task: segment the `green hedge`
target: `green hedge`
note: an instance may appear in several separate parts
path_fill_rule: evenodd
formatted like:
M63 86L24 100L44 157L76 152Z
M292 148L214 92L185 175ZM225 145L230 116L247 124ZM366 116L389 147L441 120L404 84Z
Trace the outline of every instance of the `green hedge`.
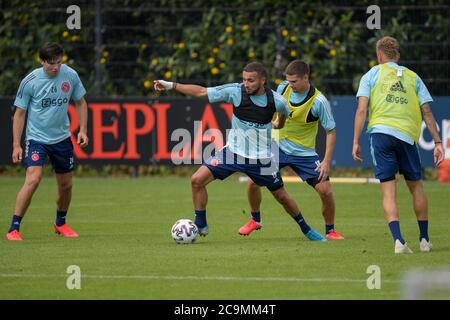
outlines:
M422 76L433 95L447 95L449 91L449 20L447 14L450 8L446 0L426 1L392 1L380 6L382 11L382 30L366 29L366 1L320 1L312 2L255 0L251 2L238 0L226 4L216 0L193 0L189 1L155 0L145 3L137 0L123 1L103 1L103 45L100 49L99 67L102 73L101 94L107 96L152 96L152 80L162 78L211 86L232 81L240 81L241 68L250 60L260 60L268 66L273 87L282 80L282 69L292 59L301 58L312 64L312 79L325 93L339 95L354 94L361 75L376 63L374 46L377 39L385 34L397 37L402 47L402 61ZM82 11L81 21L82 30L66 30L66 8L74 1L2 1L0 33L0 95L14 95L21 79L34 68L39 66L36 60L37 49L44 41L56 41L62 43L67 51L66 62L78 71L90 95L95 95L95 0L78 3ZM282 53L277 60L277 50Z

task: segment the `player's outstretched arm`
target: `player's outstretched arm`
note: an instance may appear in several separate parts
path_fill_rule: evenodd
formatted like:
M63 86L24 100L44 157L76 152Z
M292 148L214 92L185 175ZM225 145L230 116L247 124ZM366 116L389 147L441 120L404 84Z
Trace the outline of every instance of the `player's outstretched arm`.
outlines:
M207 97L207 88L198 85L188 84L184 84L162 80L155 80L154 83L154 89L159 92L171 90L175 90L179 92L187 95L196 97L201 98Z
M26 114L26 110L16 107L16 109L13 120L13 145L12 160L14 164L19 163L22 161L23 150L22 150L20 142L25 122Z

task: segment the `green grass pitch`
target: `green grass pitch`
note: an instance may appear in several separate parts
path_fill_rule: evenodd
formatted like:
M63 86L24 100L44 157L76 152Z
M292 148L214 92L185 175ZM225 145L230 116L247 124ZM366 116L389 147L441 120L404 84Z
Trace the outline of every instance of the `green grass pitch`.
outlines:
M23 182L23 178L0 177L0 232L0 299L400 299L402 295L402 276L412 268L439 268L450 264L449 206L450 185L426 181L425 188L428 196L430 217L430 237L434 247L431 253L420 253L418 246L418 227L412 208L411 198L403 181L399 181L398 198L402 232L415 254L395 256L393 252L393 243L382 212L379 185L356 185L334 184L333 189L337 205L336 228L346 237L345 241L318 243L307 240L300 232L299 228L267 191L263 190L262 218L264 227L248 237L238 236L237 230L249 217L246 195L246 186L234 177L223 182L215 181L208 186L209 200L207 211L210 234L193 245L178 245L171 239L170 228L178 218L193 218L189 177L173 177L131 178L75 178L72 203L67 221L81 236L76 239L63 239L52 233L55 211L55 178L44 178L22 223L21 231L24 242L9 242L3 238L9 226L16 194ZM323 234L324 228L318 195L308 185L288 183L287 189L300 205L303 214L311 226ZM79 266L81 271L81 289L70 290L65 286L69 275L66 271L69 265ZM369 265L378 265L381 271L381 289L369 290L366 285Z

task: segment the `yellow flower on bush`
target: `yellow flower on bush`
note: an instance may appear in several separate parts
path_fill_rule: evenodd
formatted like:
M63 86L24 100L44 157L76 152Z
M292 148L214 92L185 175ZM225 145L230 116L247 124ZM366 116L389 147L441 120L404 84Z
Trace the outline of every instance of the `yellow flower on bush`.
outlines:
M158 59L157 58L153 58L151 61L151 65L153 65L154 66L158 64Z
M215 47L212 49L212 53L215 54L217 54L219 52L219 48Z
M283 29L282 31L282 35L285 37L287 37L289 35L289 31L287 29Z
M325 44L325 40L321 38L319 39L317 40L319 41L317 41L319 45L324 45Z
M226 32L227 33L231 33L233 30L232 26L227 26L225 30Z
M65 53L62 58L62 63L66 63L68 61L68 57Z
M152 84L150 80L145 80L143 84L146 89L147 89L151 88Z
M215 75L219 73L219 69L216 67L212 67L210 71L212 75Z
M248 24L244 24L242 27L242 31L244 31L244 32L249 30L249 25Z
M313 13L310 9L307 13L308 18L309 17L313 16Z
M207 59L207 63L210 64L214 64L215 60L214 57L210 57Z
M62 34L63 37L65 38L69 36L69 32L68 31L64 31Z
M291 58L292 57L296 57L297 55L297 51L295 50L291 50L290 53Z
M108 51L104 51L102 54L103 57L106 58L109 56L109 52Z
M334 43L337 47L338 46L342 43L338 40L335 40Z
M290 41L292 42L296 42L297 41L297 37L293 35L293 36L290 37Z
M106 63L106 59L105 58L101 58L100 60L100 64L105 64Z
M227 41L227 45L232 46L234 43L234 39L232 38L228 38Z
M35 57L35 61L38 63L40 63L40 60L39 53L36 53Z
M181 49L185 48L185 46L184 42L180 42L178 45L178 48Z
M219 64L219 68L222 69L224 69L226 65L225 66L225 62L224 64L223 62Z
M192 59L196 59L198 57L198 53L196 52L192 52L190 56L191 56Z
M144 43L140 45L140 49L143 50L144 50L148 47L147 44Z
M164 75L165 80L166 79L170 79L172 76L172 72L170 71L166 71Z
M71 38L71 42L75 42L79 40L80 40L80 36L78 35L73 35Z
M376 61L372 59L369 63L369 67L371 68L375 66L376 65Z
M255 52L253 51L249 51L248 54L248 58L252 59L253 58L255 57Z
M329 52L330 55L332 56L336 56L337 52L335 49L331 49Z
M279 79L275 79L275 81L274 81L276 85L278 85L284 80Z

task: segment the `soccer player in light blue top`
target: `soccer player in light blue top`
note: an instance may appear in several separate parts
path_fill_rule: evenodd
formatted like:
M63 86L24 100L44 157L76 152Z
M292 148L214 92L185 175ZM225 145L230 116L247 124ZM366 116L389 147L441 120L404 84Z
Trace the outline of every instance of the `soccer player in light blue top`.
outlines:
M283 128L278 132L279 164L280 168L290 166L298 176L316 190L322 201L322 212L325 222L326 238L330 240L344 240L343 236L334 229L335 205L328 174L336 139L335 123L328 100L321 92L310 83L308 64L300 60L293 60L285 69L286 80L278 86L277 91L286 99L291 111ZM252 232L261 228L260 204L262 199L260 188L252 181L248 182L248 197L251 210L251 218L248 223L239 229L239 234L248 235ZM325 157L321 162L315 148L315 144L319 121L327 133ZM318 233L305 229L304 234L313 241L320 238Z
M86 92L75 70L61 63L64 52L62 47L56 43L46 43L39 49L39 56L42 67L34 70L23 79L19 87L14 104L16 108L13 121L13 148L12 157L13 163L19 163L23 160L26 171L25 183L17 195L15 207L11 226L6 236L8 240L22 240L20 232L20 223L28 208L34 193L39 185L45 160L49 158L55 172L58 187L56 221L54 225L55 232L65 237L78 237L77 233L72 230L66 223L66 216L70 204L72 191L72 173L74 169L73 148L70 137L68 111L68 104L71 99L75 102L79 116L80 128L77 138L77 142L82 148L88 144L87 127L88 114L86 102L84 98ZM21 146L21 138L27 113L25 154Z
M423 82L416 73L398 64L400 57L400 49L397 40L391 37L383 37L376 44L377 57L379 64L373 68L362 77L357 95L358 101L358 107L356 112L352 156L355 161L362 162L360 151L359 139L366 119L367 110L369 107L369 115L368 132L370 136L370 145L376 179L380 180L383 199L383 207L386 219L394 241L394 252L398 254L413 253L403 238L400 231L399 216L396 201L396 173L403 175L413 199L414 208L420 231L419 242L419 247L422 252L429 252L432 246L428 236L428 210L427 199L423 188L420 159L417 144L421 133L422 117L429 131L435 142L434 159L437 167L443 161L444 155L434 117L431 111L430 104L433 100Z
M271 159L271 127L281 128L289 114L289 109L284 98L266 86L267 75L264 66L256 61L245 65L242 75L243 79L243 84L233 83L211 88L188 84L183 84L161 80L155 80L155 90L162 91L173 89L181 93L201 98L208 98L209 102L230 102L233 106L232 128L229 132L227 145L212 156L205 160L203 164L191 177L192 193L195 212L195 222L199 229L200 235L205 236L209 233L206 218L206 208L208 196L206 186L215 179L225 179L235 172L241 172L246 174L258 185L267 187L275 198L296 221L301 227L306 224L296 203L285 190L278 168ZM272 123L273 116L277 113L279 118Z

